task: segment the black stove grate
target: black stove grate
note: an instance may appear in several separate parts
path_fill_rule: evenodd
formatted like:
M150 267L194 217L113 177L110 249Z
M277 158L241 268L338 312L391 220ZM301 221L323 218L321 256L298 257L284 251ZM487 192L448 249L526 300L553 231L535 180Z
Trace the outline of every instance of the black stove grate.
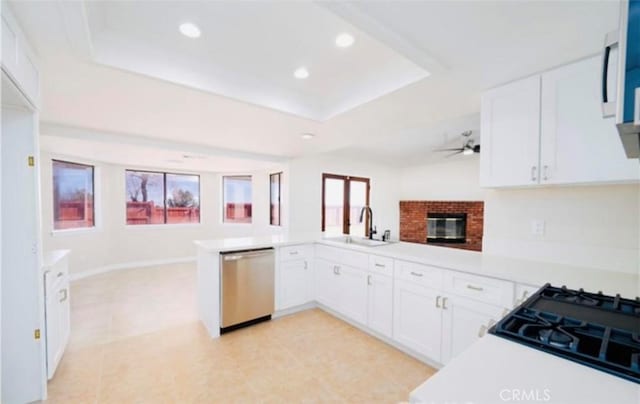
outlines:
M530 298L498 322L489 332L491 333L624 378L640 384L640 301L636 300L624 299L619 296L607 296L600 293L596 294L554 287L547 284Z

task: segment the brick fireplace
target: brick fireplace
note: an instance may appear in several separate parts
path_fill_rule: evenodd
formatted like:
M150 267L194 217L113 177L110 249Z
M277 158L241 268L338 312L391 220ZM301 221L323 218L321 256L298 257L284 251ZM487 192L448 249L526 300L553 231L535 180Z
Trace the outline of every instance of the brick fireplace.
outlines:
M484 202L480 201L400 201L400 241L426 244L430 244L477 251L482 251L483 223ZM430 213L434 217L441 217L445 215L457 216L462 215L466 215L466 221L465 242L448 243L438 242L429 242L427 239L427 219Z

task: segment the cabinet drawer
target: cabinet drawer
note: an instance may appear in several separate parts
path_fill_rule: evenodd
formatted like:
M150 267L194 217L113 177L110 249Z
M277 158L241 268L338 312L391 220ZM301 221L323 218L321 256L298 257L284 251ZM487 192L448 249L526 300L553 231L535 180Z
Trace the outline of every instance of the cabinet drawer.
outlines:
M393 259L388 257L384 257L373 255L369 255L369 270L380 274L385 275L393 276Z
M309 245L303 244L305 245L298 245L282 247L280 249L280 261L288 261L300 259L309 259L310 255L311 249Z
M447 271L444 275L444 290L450 293L506 308L512 306L514 295L514 285L512 282L468 274L452 271Z
M438 289L442 287L444 269L405 261L395 260L395 274L398 279L401 279L418 284L422 286Z
M316 254L318 257L335 263L362 269L367 269L369 264L369 259L368 254L344 249L331 247L323 245L316 245Z

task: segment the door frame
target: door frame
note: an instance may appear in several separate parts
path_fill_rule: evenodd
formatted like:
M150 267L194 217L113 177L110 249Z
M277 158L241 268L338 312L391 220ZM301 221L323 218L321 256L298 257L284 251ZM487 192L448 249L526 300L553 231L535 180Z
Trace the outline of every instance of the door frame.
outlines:
M321 231L325 232L325 187L326 179L335 179L344 181L343 200L343 234L350 234L350 186L352 181L366 183L366 206L370 206L370 178L343 175L324 173L322 175L322 192L321 215ZM369 229L365 227L365 237L369 237ZM366 220L369 221L369 213L367 210L366 215Z

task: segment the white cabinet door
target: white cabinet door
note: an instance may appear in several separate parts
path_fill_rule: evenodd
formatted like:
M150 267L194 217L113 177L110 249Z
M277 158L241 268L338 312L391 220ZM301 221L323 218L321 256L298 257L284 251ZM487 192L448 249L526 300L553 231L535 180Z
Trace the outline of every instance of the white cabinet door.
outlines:
M481 174L481 186L493 187L520 186L538 183L540 120L540 76L535 76L487 91L481 98Z
M299 260L285 261L280 263L279 280L279 309L284 309L304 304L310 300L309 288L311 283L310 270L307 259L297 259Z
M492 320L496 321L500 319L505 309L495 306L482 303L469 299L457 297L444 297L443 302L442 349L441 362L445 364L475 342L480 336L481 327L486 326Z
M353 320L362 324L366 324L367 316L367 273L363 270L347 266L339 265L337 271L339 285L338 290L338 311L345 316Z
M316 296L319 302L333 309L336 309L338 305L338 293L337 286L338 282L335 270L336 265L335 264L324 259L316 259L314 271L315 276Z
M394 306L393 333L394 339L419 353L439 362L441 346L442 310L436 307L436 299L439 295L438 291L403 280L396 280L394 288Z
M376 273L370 272L367 277L368 289L368 298L367 311L368 309L367 323L368 327L377 332L392 339L393 319L393 277Z
M46 338L47 360L47 375L49 380L53 377L60 355L61 341L60 316L61 318L60 308L61 308L56 291L53 287L50 294L46 298Z
M613 117L606 119L602 118L600 91L601 60L598 56L567 65L542 74L541 145L541 168L540 183L560 184L626 181L640 179L640 170L637 160L627 159L618 135Z

